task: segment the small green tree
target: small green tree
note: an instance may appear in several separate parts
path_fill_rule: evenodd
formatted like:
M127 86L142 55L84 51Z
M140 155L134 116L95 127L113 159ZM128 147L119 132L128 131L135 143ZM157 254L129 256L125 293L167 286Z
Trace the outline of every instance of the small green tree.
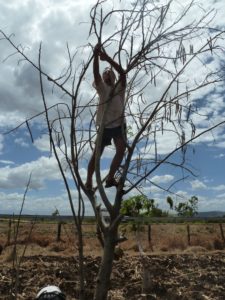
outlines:
M192 196L187 202L181 202L177 204L174 208L178 215L181 216L188 217L192 217L198 214L198 198L196 196Z
M172 208L173 210L173 200L169 195L167 198L167 202L169 205L171 210Z
M54 212L52 214L53 217L59 216L59 210L56 208Z
M122 202L121 211L120 211L122 215L125 215L133 217L144 216L154 217L158 217L167 216L169 212L165 212L160 209L156 203L155 205L155 200L153 199L148 199L147 196L143 195L139 195L131 197L129 199L125 200Z

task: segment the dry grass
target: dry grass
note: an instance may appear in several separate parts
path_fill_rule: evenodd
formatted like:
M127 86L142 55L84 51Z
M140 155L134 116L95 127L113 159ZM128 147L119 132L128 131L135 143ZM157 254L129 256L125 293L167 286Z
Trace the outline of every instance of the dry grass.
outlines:
M144 251L149 254L151 253L180 252L186 252L220 250L224 249L224 244L221 238L220 228L218 224L190 224L190 244L188 246L187 225L183 224L155 224L151 226L151 242L148 241L148 237L147 226L142 226L139 235L139 241ZM17 244L21 250L28 244L26 256L37 255L66 255L77 254L77 236L75 228L72 224L62 224L60 241L57 243L57 224L47 223L36 223L33 230L28 240L31 223L27 222L21 224L18 237ZM101 247L95 233L95 225L83 225L84 237L84 255L99 255L101 252ZM139 250L135 233L131 231L131 226L128 224L122 224L120 230L127 237L127 241L123 242L120 246L125 253L132 255L137 254ZM3 249L0 259L10 260L10 256L14 242L12 233L11 236L10 244L6 246L8 235L8 222L0 222L0 245Z
M156 299L155 295L159 292L157 299L181 299L180 295L185 294L185 299L203 299L202 295L211 296L206 299L223 299L224 293L224 250L224 245L221 235L219 224L210 224L202 225L190 224L190 245L188 245L187 228L186 224L155 224L151 226L151 242L148 241L148 226L142 226L138 236L139 244L146 253L144 266L140 262L139 250L135 233L131 231L131 226L122 224L120 230L127 237L127 241L121 243L115 252L116 256L122 259L114 261L115 267L112 274L112 287L109 292L109 299L114 300L137 299ZM26 256L18 270L20 287L18 299L33 299L39 289L48 283L57 285L68 293L68 299L72 300L77 293L77 257L78 252L76 230L72 224L62 225L60 241L57 241L57 224L43 223L36 223L30 236L31 223L21 223L17 243L17 254L19 258L23 255L24 248L27 247ZM0 244L4 248L0 256L0 265L3 270L0 287L0 299L12 299L8 296L10 287L14 287L15 270L12 268L14 260L13 251L15 243L12 232L10 243L6 246L8 238L8 223L0 221ZM96 271L98 266L101 247L96 237L94 225L84 225L84 253L88 270L88 287L93 285L96 279ZM165 297L159 293L165 293ZM196 286L198 290L196 295Z

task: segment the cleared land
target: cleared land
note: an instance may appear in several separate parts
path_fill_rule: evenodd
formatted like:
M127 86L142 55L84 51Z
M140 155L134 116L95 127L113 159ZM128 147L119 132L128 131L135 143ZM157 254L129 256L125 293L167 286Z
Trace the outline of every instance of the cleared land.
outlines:
M137 238L131 224L123 224L119 230L129 239L120 245L124 253L122 257L115 261L112 276L112 283L109 299L116 300L131 299L129 300L146 299L224 299L225 291L225 259L224 242L219 224L189 224L190 235L188 239L187 224L151 224L151 241L149 241L149 232L147 226L141 226L138 238L139 242L146 256L140 256L137 244ZM47 284L56 284L67 294L67 299L77 299L78 265L76 243L76 233L73 224L63 224L61 228L60 241L57 241L59 228L57 223L41 222L35 223L31 232L31 222L21 222L17 241L18 255L17 259L21 257L26 246L26 251L18 272L19 276L18 299L34 299L38 290ZM10 291L17 272L13 269L14 227L12 223L10 231L8 221L0 221L0 245L4 246L0 258L0 299L9 299ZM88 224L83 226L84 234L84 247L87 288L86 286L87 299L91 300L101 253L101 248L95 234L95 225Z

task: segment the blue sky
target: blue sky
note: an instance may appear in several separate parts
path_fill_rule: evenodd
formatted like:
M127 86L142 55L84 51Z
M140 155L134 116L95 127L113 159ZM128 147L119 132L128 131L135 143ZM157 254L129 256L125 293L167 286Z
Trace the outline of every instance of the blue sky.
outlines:
M32 66L21 61L19 56L7 57L14 51L6 41L0 40L0 47L0 180L0 213L18 213L29 176L32 172L31 185L25 202L24 213L35 214L50 214L57 208L61 214L70 214L70 209L67 197L55 159L49 154L49 143L45 125L41 119L31 121L34 142L32 144L26 125L6 135L4 133L16 127L27 119L43 110L38 75ZM43 48L43 64L47 72L53 76L61 73L66 63L66 42L70 47L71 51L88 42L89 12L95 1L85 1L63 0L59 1L47 0L12 0L6 1L0 0L1 9L0 16L0 29L7 34L15 34L13 41L17 44L24 44L27 55L37 63L39 44L42 40ZM225 178L224 174L225 164L225 127L220 127L196 140L188 150L187 161L196 176L190 176L173 187L173 197L179 201L179 195L187 199L194 195L199 198L199 211L220 210L225 211ZM225 119L225 101L224 88L221 84L219 87L207 88L196 95L200 112L208 117L193 116L198 131ZM170 186L173 182L181 178L183 174L178 170L169 168L165 166L151 176L151 181L156 184L162 184L165 188ZM213 22L215 26L225 29L225 22L224 18L225 4L223 0L208 0L206 4L202 1L206 10L213 6L217 11L217 16ZM162 209L168 209L165 200L169 194L152 185L144 188L150 198L154 198ZM170 134L160 137L158 144L160 154L165 155L169 150L174 138ZM49 106L62 100L60 92L56 88L52 94L52 86L46 85ZM114 152L113 146L105 151L102 162L102 174L106 174L109 162ZM208 58L207 63L210 68L221 66L224 62L224 51L219 57ZM90 150L86 153L80 173L85 181L87 162L91 154ZM198 72L198 62L188 70L187 78ZM84 92L83 97L93 95L94 92L90 84ZM157 96L160 91L158 87L150 91L151 95ZM86 198L86 208L87 214L92 214L90 206ZM112 188L107 191L108 197L113 197L115 192ZM92 82L91 67L86 81ZM76 190L74 190L74 203L76 203ZM199 11L196 7L196 19ZM90 118L87 112L85 118ZM173 159L178 159L179 153ZM130 195L136 194L134 190ZM180 1L174 1L176 5Z

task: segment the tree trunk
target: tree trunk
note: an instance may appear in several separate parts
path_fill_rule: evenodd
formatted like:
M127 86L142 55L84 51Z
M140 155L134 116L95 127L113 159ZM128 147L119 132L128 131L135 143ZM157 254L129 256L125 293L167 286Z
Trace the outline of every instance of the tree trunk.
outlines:
M117 236L116 232L111 232L107 234L107 235L104 242L104 249L101 264L98 275L96 285L94 300L107 300L107 296L110 285L110 275L111 275L114 256L115 244L115 240Z
M225 238L223 228L222 223L219 224L221 236L224 244L225 244Z
M56 241L59 242L60 242L61 238L61 228L62 224L60 220L57 225L57 236Z
M11 232L12 222L11 218L9 219L8 228L7 242L6 246L7 244L7 246L10 245L11 237Z
M82 229L83 228L79 227L78 234L78 244L79 262L79 300L85 300L85 295L84 280L85 282L84 275L84 263L83 246L83 234Z
M188 223L187 228L187 234L188 246L192 245L191 244L190 231L190 226Z

